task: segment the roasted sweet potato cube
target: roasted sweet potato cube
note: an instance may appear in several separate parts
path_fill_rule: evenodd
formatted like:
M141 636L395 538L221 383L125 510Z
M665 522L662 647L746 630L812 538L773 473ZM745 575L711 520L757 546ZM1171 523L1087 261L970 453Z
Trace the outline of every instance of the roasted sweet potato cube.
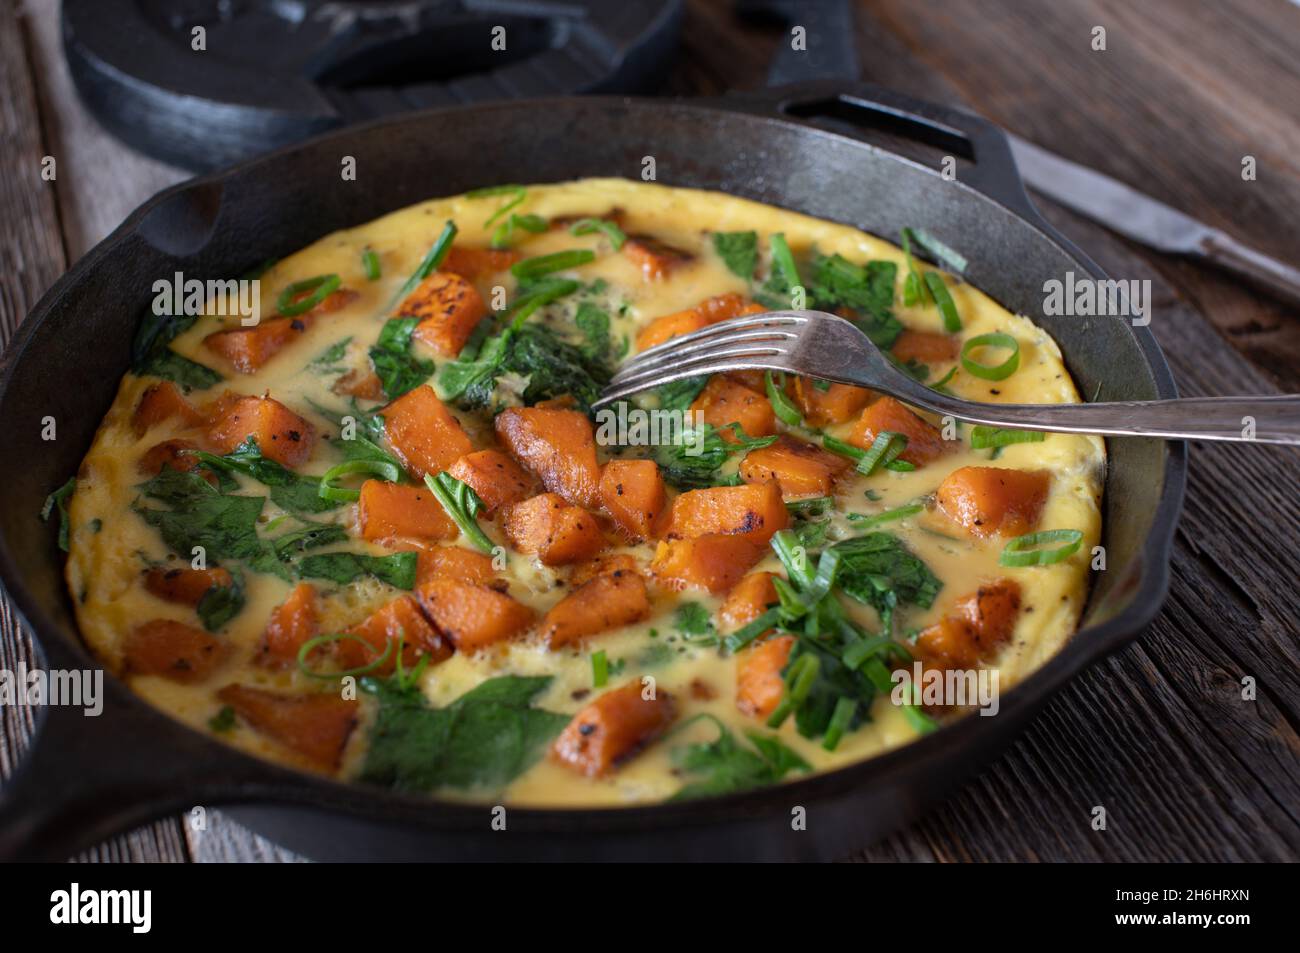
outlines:
M228 587L232 585L233 579L230 572L223 568L197 569L186 567L166 568L159 565L146 571L144 581L145 589L157 597L166 601L196 607L207 592L214 587Z
M154 619L137 625L126 634L123 647L124 673L128 675L157 675L180 683L196 683L206 679L222 664L229 652L229 644L201 629L172 620Z
M240 374L254 374L282 350L302 336L310 325L309 315L295 317L284 317L261 321L255 326L233 328L212 333L205 337L203 343L210 351L226 359Z
M490 449L471 452L461 457L453 463L448 472L454 477L470 486L483 502L486 516L493 517L499 509L525 500L536 492L536 484L532 476L507 455L499 450Z
M317 590L310 583L299 582L282 604L272 610L264 635L262 661L282 664L294 662L303 645L319 634L319 620L317 608Z
M381 379L371 370L362 371L357 369L353 369L340 376L331 387L332 391L337 394L356 397L360 399L377 401L385 398Z
M762 313L769 309L752 301L742 295L732 292L709 297L696 306L710 324L719 322L746 315Z
M1002 579L980 587L977 591L958 600L952 611L937 623L928 627L917 637L916 646L925 661L946 668L972 669L982 661L991 661L1002 644L1011 637L1018 617L1021 597L1019 585L1014 580Z
M215 421L208 433L208 438L218 452L224 454L232 452L249 437L254 437L263 455L287 467L297 467L310 457L316 441L316 430L310 423L273 398L267 397L246 397L237 400Z
M849 438L850 442L864 449L870 448L879 433L886 431L902 434L909 440L899 458L918 467L924 466L957 447L956 441L945 441L938 429L919 417L897 400L886 396L875 401L862 413Z
M204 423L204 415L186 399L171 381L161 381L149 386L143 393L132 418L132 425L137 434L143 434L161 422L174 418L180 427L193 427Z
M492 558L481 552L460 546L432 546L418 550L417 585L436 578L447 579L497 587L505 584L493 564Z
M459 422L429 386L418 386L381 409L385 424L385 436L390 446L409 472L418 479L427 474L436 475L447 469L459 458L473 449L469 438Z
M228 705L255 730L301 756L312 766L324 771L332 771L339 767L344 749L358 719L358 703L354 700L345 700L335 693L290 695L232 683L216 693L218 700Z
M746 575L729 591L719 611L722 631L729 633L738 630L763 614L771 606L780 602L773 582L774 574L760 571Z
M398 307L398 314L417 317L421 320L412 333L416 338L445 356L456 357L481 319L487 315L487 308L475 286L466 278L452 272L438 271L425 278Z
M777 485L772 482L737 486L723 486L691 490L676 497L672 505L668 535L673 538L694 538L712 534L743 535L759 547L766 546L774 534L789 525L789 514Z
M418 586L417 593L421 605L443 635L450 639L459 651L472 652L525 633L533 626L536 617L534 610L495 588L446 578L435 578Z
M506 250L471 248L453 245L440 267L441 272L453 273L471 281L507 270L522 257L520 252L513 250Z
M648 235L638 234L628 236L622 247L623 254L641 269L646 278L651 280L660 278L693 261L694 256L688 252Z
M941 510L973 536L982 537L997 534L1015 536L1030 532L1037 523L1048 495L1050 475L1047 471L1025 471L1006 468L970 466L957 469L944 480L937 491L937 501Z
M556 649L595 635L623 627L647 619L652 612L644 578L635 572L615 571L596 576L571 592L547 612L540 624L541 636L551 649Z
M578 587L599 575L617 572L637 573L644 576L646 567L641 560L629 553L610 553L598 556L574 566L568 581L571 587Z
M358 502L357 519L362 538L370 541L401 537L431 540L446 540L456 538L460 530L426 486L398 484L380 480L367 480L362 484Z
M528 470L540 478L546 490L558 494L575 505L591 510L600 507L599 483L600 468L597 462L594 432L590 420L580 411L555 408L526 407L505 409L493 420L496 433L511 455Z
M402 663L407 669L417 663L421 655L429 655L431 664L437 664L454 654L451 645L428 621L415 598L405 595L394 599L377 610L360 623L345 631L356 638L339 639L336 644L341 663L347 668L362 668L383 658L383 662L370 671L374 674L385 675L395 670L398 643L402 645Z
M197 469L200 465L199 459L190 452L200 449L195 442L182 439L173 439L157 444L142 455L137 465L139 472L148 475L158 475L165 467L181 472L185 472ZM217 482L216 476L208 471L204 471L202 475L215 486Z
M787 663L796 638L790 635L782 635L749 645L737 654L737 664L736 705L744 714L765 720L779 704L784 691L784 680L782 672Z
M541 562L549 566L566 565L587 560L605 547L604 535L596 519L590 512L570 504L555 493L544 493L511 507L505 512L502 527L512 546L520 552L536 555Z
M642 329L637 338L637 350L642 351L676 337L724 320L752 313L761 313L767 309L735 293L727 293L704 300L693 308L659 317Z
M623 532L633 541L654 537L667 505L665 484L658 467L653 460L611 460L604 466L600 484L600 491L605 510Z
M701 413L703 421L721 430L721 436L727 442L737 442L737 438L731 429L721 429L735 422L748 437L768 436L775 432L775 415L771 404L765 394L751 389L723 375L714 375L690 406L691 413Z
M788 377L786 387L787 393L799 408L806 423L818 427L844 423L857 417L876 395L873 390L839 383L819 382L812 378Z
M558 737L552 749L552 757L560 763L582 775L593 777L605 776L618 766L634 756L663 733L676 717L676 703L672 696L659 689L652 694L638 679L606 692L579 711Z
M746 483L776 483L784 497L824 496L833 493L835 483L851 465L847 459L804 441L788 436L782 436L770 446L749 451L741 463L740 472Z
M960 344L956 337L944 333L903 330L895 341L891 349L895 357L905 363L913 360L927 364L943 363L957 360Z
M650 570L661 584L671 588L701 588L717 594L732 588L740 579L763 555L765 548L746 535L711 534L693 538L660 541Z

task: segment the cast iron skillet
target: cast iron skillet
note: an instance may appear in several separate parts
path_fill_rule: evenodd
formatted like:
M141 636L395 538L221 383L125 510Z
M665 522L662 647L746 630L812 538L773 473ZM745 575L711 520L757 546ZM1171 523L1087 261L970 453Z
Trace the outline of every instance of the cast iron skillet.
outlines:
M714 104L610 98L567 98L437 110L347 129L175 187L149 201L54 285L19 329L0 375L0 414L8 444L0 468L0 570L9 595L35 634L45 668L83 669L97 666L78 636L53 532L36 518L44 496L74 473L127 368L131 333L158 276L224 277L419 200L491 184L641 174L643 156L655 156L659 182L724 191L892 236L905 225L925 228L970 258L967 278L1009 308L1029 316L1055 336L1083 395L1103 389L1106 400L1170 398L1177 392L1150 332L1117 318L1050 317L1041 312L1044 279L1100 270L1046 226L1024 194L1002 134L980 119L872 87L832 82L779 89ZM246 825L291 849L322 859L819 859L842 855L915 816L1000 751L1039 706L1080 670L1133 639L1154 616L1166 590L1170 546L1185 484L1185 445L1135 438L1110 439L1103 534L1110 568L1096 576L1081 630L1051 662L1004 697L998 717L968 717L900 750L828 774L713 800L620 809L508 810L506 831L493 830L491 806L448 803L334 782L264 763L171 720L107 676L104 714L93 719L72 708L43 708L36 743L0 803L0 857L62 859L87 845L167 812L220 805ZM890 127L968 160L954 183L918 163L801 120L815 115ZM42 417L56 418L58 440L41 441ZM358 179L341 182L340 162L355 156ZM807 830L793 830L798 807L805 813Z

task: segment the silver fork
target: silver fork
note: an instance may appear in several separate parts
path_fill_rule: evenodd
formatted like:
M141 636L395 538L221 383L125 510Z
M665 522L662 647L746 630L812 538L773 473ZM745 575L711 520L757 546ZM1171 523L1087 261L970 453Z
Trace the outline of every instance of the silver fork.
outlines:
M688 377L730 370L777 371L869 388L921 408L967 422L1003 428L1104 435L1135 435L1175 439L1251 442L1300 445L1300 395L1184 398L1167 400L1061 404L985 404L954 398L923 385L895 366L856 326L844 319L821 311L773 311L729 320L678 337L638 354L619 370L593 406L594 410L642 391Z

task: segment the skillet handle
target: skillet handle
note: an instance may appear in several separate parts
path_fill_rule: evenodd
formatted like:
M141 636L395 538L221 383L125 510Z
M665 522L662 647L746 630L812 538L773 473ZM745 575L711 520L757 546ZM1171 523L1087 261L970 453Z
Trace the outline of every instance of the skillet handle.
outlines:
M268 767L187 729L136 701L121 696L126 690L106 677L100 696L105 699L102 713L88 717L81 707L43 707L37 731L16 772L0 790L0 861L65 861L83 849L164 815L203 806L264 796Z
M732 109L801 120L834 120L864 129L891 133L944 151L967 162L956 175L959 181L1054 234L1026 193L1004 131L981 116L959 109L928 102L871 83L830 79L731 94L717 101L720 105Z

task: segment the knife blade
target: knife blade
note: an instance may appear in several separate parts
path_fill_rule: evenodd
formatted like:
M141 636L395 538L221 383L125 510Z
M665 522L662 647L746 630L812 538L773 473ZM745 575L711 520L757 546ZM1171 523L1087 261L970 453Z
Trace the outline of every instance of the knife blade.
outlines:
M1141 244L1163 252L1204 260L1244 277L1295 304L1300 304L1300 270L1259 252L1231 236L1106 175L1073 162L1009 133L1013 156L1025 183L1036 191L1090 219Z

